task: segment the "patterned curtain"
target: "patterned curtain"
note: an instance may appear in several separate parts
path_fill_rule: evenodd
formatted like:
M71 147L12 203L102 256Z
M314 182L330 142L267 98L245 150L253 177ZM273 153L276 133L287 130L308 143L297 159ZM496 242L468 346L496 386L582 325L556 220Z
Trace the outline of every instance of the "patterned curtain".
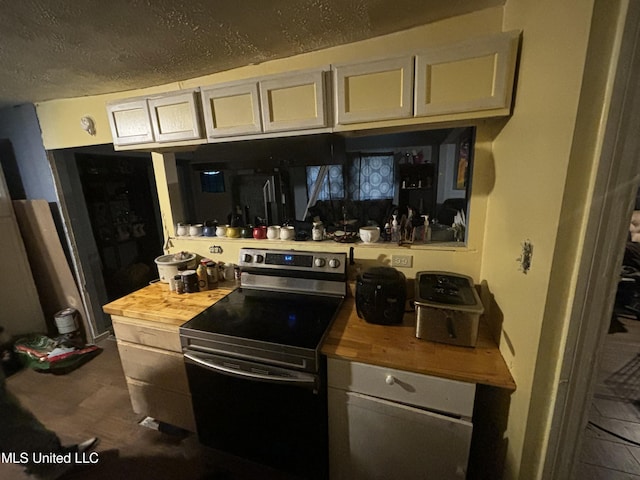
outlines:
M322 187L318 195L317 200L321 200L344 199L344 181L342 165L330 165L326 176L323 181ZM309 196L313 190L314 184L319 174L320 166L308 166L306 170L307 190Z
M394 157L393 153L383 153L381 154L360 154L352 159L349 170L349 178L347 188L349 198L353 200L369 200L388 199L394 197Z

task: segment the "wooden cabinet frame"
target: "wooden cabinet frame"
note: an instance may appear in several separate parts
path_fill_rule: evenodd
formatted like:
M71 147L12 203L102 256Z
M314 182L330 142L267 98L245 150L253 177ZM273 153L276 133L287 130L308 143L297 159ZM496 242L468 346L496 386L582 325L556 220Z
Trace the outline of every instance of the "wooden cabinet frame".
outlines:
M426 116L497 109L509 109L512 97L519 32L508 32L478 38L453 45L449 45L430 49L416 55L415 88L415 116ZM436 86L438 81L443 85L457 92L457 98L449 99L445 93L440 94ZM481 82L486 82L481 86L477 86Z

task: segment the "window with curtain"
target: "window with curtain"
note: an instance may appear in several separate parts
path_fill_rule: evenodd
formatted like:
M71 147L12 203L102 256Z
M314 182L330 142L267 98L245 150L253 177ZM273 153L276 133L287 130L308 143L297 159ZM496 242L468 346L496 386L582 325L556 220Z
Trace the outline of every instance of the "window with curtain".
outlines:
M395 190L394 157L393 153L384 153L382 154L357 154L348 161L347 178L345 182L342 165L331 165L321 187L317 200L345 199L345 184L346 182L346 198L353 200L369 200L390 199L394 197ZM307 189L310 196L321 166L311 166L306 168Z
M330 165L327 173L324 178L321 189L316 200L344 199L344 181L342 165ZM320 170L320 166L310 166L306 168L307 191L310 196L312 191Z
M347 188L349 198L353 200L371 200L388 199L394 197L395 184L394 171L394 157L393 153L384 153L382 154L359 154L351 159L349 169L349 178Z

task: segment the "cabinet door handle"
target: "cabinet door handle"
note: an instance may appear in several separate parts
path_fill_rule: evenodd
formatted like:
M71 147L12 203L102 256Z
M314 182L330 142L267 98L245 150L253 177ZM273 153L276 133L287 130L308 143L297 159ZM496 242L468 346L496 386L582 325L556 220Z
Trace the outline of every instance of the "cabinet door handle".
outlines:
M395 383L395 379L391 374L387 375L385 379L385 383L388 385L392 385Z

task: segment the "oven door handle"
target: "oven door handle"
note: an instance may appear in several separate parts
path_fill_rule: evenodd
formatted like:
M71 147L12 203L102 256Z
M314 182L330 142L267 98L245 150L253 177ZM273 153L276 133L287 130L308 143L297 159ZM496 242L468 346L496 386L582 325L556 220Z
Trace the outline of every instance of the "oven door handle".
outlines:
M271 383L284 384L289 384L316 388L316 377L297 372L295 377L269 374L263 374L256 372L251 372L240 370L220 364L210 358L202 356L192 352L185 352L184 357L189 360L202 367L227 375L245 379L263 381Z

